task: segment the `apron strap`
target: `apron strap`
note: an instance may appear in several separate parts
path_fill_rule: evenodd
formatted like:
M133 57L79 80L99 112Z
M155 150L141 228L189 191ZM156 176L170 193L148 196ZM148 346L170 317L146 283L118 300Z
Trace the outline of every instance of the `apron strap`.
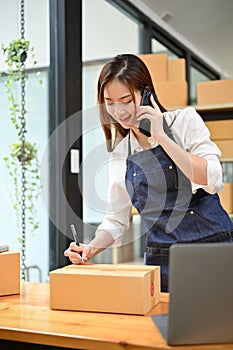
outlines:
M167 135L169 137L175 142L176 142L173 135L171 130L166 121L165 117L163 115L163 127L164 131Z
M128 137L128 156L131 156L132 154L131 147L130 136L130 132L129 130Z

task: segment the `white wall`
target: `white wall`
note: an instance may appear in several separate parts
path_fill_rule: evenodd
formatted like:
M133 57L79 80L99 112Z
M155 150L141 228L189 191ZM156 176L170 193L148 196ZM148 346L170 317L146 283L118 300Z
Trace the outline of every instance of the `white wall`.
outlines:
M138 53L138 34L137 25L135 22L131 21L123 14L109 3L103 0L83 0L83 38L86 38L83 41L83 61L93 60L104 58L108 58L120 53Z

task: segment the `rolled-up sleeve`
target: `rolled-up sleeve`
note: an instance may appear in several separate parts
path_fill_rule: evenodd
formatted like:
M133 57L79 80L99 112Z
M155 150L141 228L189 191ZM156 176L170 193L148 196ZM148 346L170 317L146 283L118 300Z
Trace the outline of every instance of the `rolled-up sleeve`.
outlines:
M192 183L192 189L194 193L198 188L203 188L207 192L213 194L222 191L223 187L222 167L220 162L221 152L217 146L210 138L210 134L209 130L201 117L193 107L189 107L179 111L176 121L178 121L174 123L174 131L176 138L182 147L187 151L193 154L197 155L206 159L207 163L207 185L203 185Z
M221 192L223 189L223 183L222 168L221 164L218 159L215 158L217 157L208 156L207 163L207 170L208 182L208 186L204 186L204 189L208 192L213 194L214 193Z

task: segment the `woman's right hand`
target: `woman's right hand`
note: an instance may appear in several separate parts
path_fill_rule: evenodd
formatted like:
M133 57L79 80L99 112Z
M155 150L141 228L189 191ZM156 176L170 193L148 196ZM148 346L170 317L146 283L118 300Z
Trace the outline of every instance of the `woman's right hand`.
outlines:
M64 251L64 256L68 257L73 264L84 264L90 260L93 255L92 251L92 247L89 246L84 244L80 244L78 247L75 242L71 242L69 248ZM82 255L79 254L81 253Z
M113 244L114 241L113 238L108 232L104 231L98 231L98 233L94 239L88 244L80 244L79 246L74 243L76 242L71 242L69 247L68 249L64 251L64 255L69 258L72 263L75 264L84 264L90 260L94 255L98 254L105 249ZM82 253L82 255L79 254Z

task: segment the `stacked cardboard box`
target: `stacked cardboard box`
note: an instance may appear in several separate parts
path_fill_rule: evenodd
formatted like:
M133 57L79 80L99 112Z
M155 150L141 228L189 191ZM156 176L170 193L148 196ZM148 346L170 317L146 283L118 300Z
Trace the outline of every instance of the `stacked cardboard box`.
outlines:
M152 79L158 98L160 102L165 108L180 107L186 106L188 102L188 91L186 78L186 74L185 59L182 58L178 59L168 59L166 53L162 53L160 54L146 54L138 55L144 62L147 66L150 72Z
M197 101L198 105L220 105L229 103L233 103L233 79L223 79L221 80L213 80L205 82L201 82L197 83ZM220 149L222 153L221 158L222 161L233 161L233 120L218 120L214 121L209 121L205 123L209 129L211 134L211 138L217 145ZM229 213L233 213L233 183L225 183L223 191L220 195L220 199L223 206L227 211Z
M229 214L233 214L233 183L225 183L224 186L223 190L219 195L221 203L224 208Z
M215 121L206 121L206 125L210 132L211 138L217 145L222 152L221 157L221 161L233 161L233 120L217 120ZM233 183L225 183L224 186L223 192L220 193L220 199L223 206L228 213L233 213Z
M19 294L20 292L20 253L18 252L11 251L8 251L0 253L0 274L1 278L0 287L0 296L15 294Z
M197 85L197 104L200 105L216 104L233 103L233 79L223 79L219 80L213 80L205 82L198 82Z

